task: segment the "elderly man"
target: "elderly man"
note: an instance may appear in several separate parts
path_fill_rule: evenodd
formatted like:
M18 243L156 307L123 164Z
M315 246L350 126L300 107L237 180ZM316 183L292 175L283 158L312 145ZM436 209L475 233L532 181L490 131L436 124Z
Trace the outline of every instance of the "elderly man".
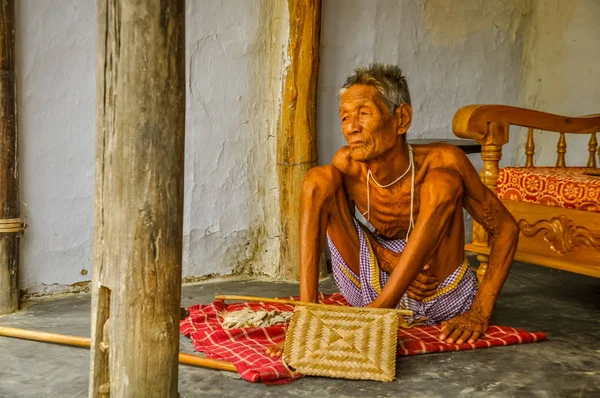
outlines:
M319 259L326 241L331 249L334 278L341 292L352 306L399 308L413 309L416 321L430 324L442 323L440 339L450 343L475 342L487 329L494 305L505 280L515 253L518 236L518 225L493 192L483 185L471 163L458 148L442 144L412 146L406 143L405 135L411 124L412 110L408 86L400 68L389 65L374 64L349 76L340 92L340 114L343 135L349 144L335 154L332 164L311 169L303 182L300 217L300 296L303 301L317 302ZM463 207L487 230L493 240L488 268L480 287L465 260L464 245ZM272 355L281 355L281 345L267 350ZM442 282L434 290L430 292L432 279Z

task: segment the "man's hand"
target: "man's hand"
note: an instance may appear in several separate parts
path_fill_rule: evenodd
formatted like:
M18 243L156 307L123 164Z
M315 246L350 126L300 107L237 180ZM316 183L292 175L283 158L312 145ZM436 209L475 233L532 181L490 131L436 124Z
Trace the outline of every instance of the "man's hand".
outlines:
M435 277L424 274L423 271L429 270L430 266L428 263L423 269L417 276L413 281L409 287L406 293L410 298L420 301L435 294L440 283Z
M421 271L413 281L405 293L411 298L420 301L435 294L440 283L436 278L425 274L422 272L429 270L430 265L426 264ZM375 252L379 267L390 275L401 258L402 253L397 253L386 249L378 243L376 239L372 236L370 232L366 232L369 239Z
M441 334L439 338L447 343L452 344L452 343L461 344L468 341L468 343L473 344L479 337L483 335L488 328L488 323L489 317L484 316L478 309L472 309L449 320L442 323L441 326Z

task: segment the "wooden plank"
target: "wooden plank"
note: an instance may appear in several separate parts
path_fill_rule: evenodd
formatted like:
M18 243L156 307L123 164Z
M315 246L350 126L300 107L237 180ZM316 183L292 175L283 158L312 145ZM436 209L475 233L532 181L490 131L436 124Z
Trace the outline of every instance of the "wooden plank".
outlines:
M19 220L20 214L17 125L16 118L16 88L15 77L14 0L0 0L0 7L0 220L14 219ZM20 228L12 228L0 233L0 315L16 311L18 307L19 292L18 287L18 276Z
M117 397L148 396L177 397L179 328L182 251L185 103L185 9L183 0L148 0L142 1L98 0L98 28L96 170L94 224L94 264L92 290L92 339L90 396L110 395Z
M297 280L299 276L299 213L301 184L308 170L317 165L316 122L316 101L317 87L321 4L321 0L288 0L289 16L289 32L288 55L290 62L285 73L285 81L283 91L281 122L278 130L277 145L278 177L279 184L281 225L282 234L280 239L281 261L281 276L287 279Z

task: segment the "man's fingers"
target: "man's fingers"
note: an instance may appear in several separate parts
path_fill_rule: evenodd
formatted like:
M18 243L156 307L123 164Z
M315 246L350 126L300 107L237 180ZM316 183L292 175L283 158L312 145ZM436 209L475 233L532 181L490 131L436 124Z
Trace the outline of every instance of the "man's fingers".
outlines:
M413 286L409 286L408 289L406 289L407 292L411 292L416 295L419 296L423 296L425 297L430 296L438 289L424 289L426 290L419 289Z
M442 332L439 338L441 341L445 340L448 335L453 331L454 327L450 324L447 322L443 322L441 325L441 332Z
M436 284L436 282L439 286L439 281L434 277L425 275L420 273L420 275L419 273L415 279L415 280L420 282L424 284Z
M281 343L270 346L265 350L266 354L272 357L278 357L282 355L283 354L284 344Z
M446 342L451 344L455 342L460 335L461 335L463 331L460 329L454 329L454 330L446 340Z
M433 278L429 276L421 273L419 273L415 278L415 280L417 280L421 282L425 282L430 279Z
M456 341L456 344L461 344L467 340L472 334L473 333L469 330L465 330L459 337Z
M410 285L417 289L421 291L424 291L435 290L439 284L437 282L433 284L424 284L416 280L413 280L412 284Z
M413 287L409 287L409 289L407 289L407 295L411 298L421 301L424 299L429 297L435 294L436 290L432 290L422 291Z
M478 339L480 337L480 333L476 331L475 330L472 335L468 342L471 344L475 343Z
M421 301L427 297L425 296L424 296L418 291L412 289L408 289L406 295L407 293L408 297L416 300Z

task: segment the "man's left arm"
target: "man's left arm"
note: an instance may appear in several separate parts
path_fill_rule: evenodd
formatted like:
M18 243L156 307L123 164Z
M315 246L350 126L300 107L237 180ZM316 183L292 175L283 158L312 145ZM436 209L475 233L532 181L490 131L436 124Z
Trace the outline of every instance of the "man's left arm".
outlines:
M470 310L443 323L440 339L450 343L460 344L466 341L473 343L487 330L494 306L505 281L517 248L519 228L513 217L493 192L482 183L474 167L462 152L458 151L454 153L456 168L463 178L465 190L463 200L463 205L476 221L489 233L491 240L491 248L488 267L477 293L475 300Z

